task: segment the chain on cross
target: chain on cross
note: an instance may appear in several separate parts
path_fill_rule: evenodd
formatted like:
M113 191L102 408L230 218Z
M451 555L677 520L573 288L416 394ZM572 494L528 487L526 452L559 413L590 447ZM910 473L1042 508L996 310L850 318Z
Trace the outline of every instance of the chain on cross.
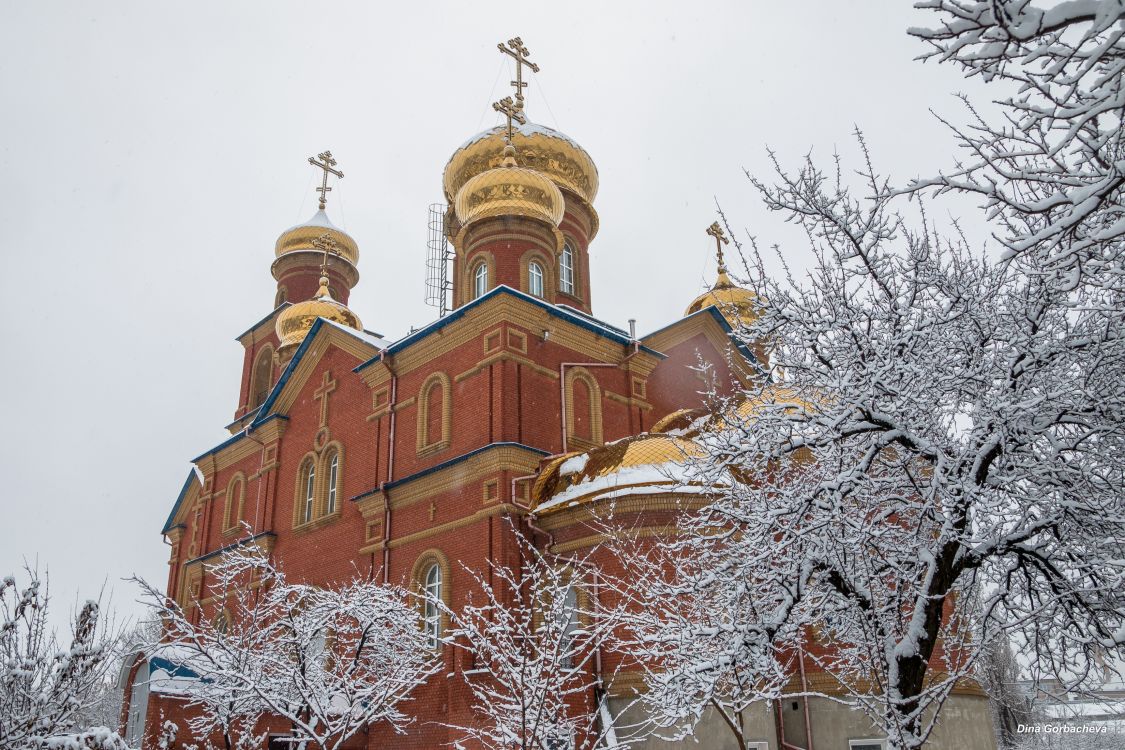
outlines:
M333 189L327 185L328 174L333 174L339 179L344 177L343 172L333 168L338 164L332 156L331 152L326 150L315 157L309 157L308 162L319 169L323 170L322 181L322 185L315 190L320 193L319 204L320 211L326 209L326 201L327 193Z
M722 246L725 244L729 244L729 240L726 236L720 224L716 221L705 231L708 235L714 237L716 241L716 250L719 269L720 272L725 272L726 270Z
M524 64L534 72L539 72L539 66L527 59L530 53L523 43L521 37L516 37L507 41L507 46L501 42L497 46L501 52L512 57L515 61L516 67L516 79L510 82L515 89L515 97L521 108L524 100L523 90L528 84L523 79L522 71Z

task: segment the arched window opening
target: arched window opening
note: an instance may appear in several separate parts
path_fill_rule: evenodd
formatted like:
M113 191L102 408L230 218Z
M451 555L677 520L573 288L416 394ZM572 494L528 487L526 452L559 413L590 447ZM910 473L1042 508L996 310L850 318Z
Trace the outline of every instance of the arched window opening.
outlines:
M564 243L559 262L559 277L560 291L567 294L574 295L575 291L574 260L574 251L569 241Z
M228 487L226 495L226 512L224 521L224 529L228 530L238 527L244 519L245 479L240 475L232 479Z
M591 403L591 395L589 385L584 378L576 378L573 382L572 388L573 408L573 421L572 436L589 441L593 441L593 423Z
M544 276L542 267L536 262L531 262L528 266L528 291L531 295L541 298L544 296Z
M337 502L337 494L339 463L339 456L338 452L333 452L329 460L328 473L328 490L325 514L330 514L336 512Z
M252 373L250 408L257 408L265 401L272 385L273 365L273 348L267 345L260 351L256 357Z
M302 480L301 484L303 491L302 502L299 517L299 523L309 523L313 518L315 499L315 464L310 460L306 464L302 474Z
M419 453L427 453L439 451L449 446L450 439L452 412L450 398L450 382L448 376L439 372L432 374L424 381L419 390L418 397L417 424L417 439L416 448Z
M429 445L439 442L443 439L443 389L441 381L434 381L430 387L426 395L427 412L426 417L426 435L425 444Z
M559 651L563 656L564 666L568 667L572 666L576 639L576 633L580 627L577 587L571 583L566 590L561 608L556 611L556 626L560 634L560 647Z
M277 293L275 297L275 308L279 306L283 303L287 301L287 288L283 285L278 287Z
M435 562L427 569L423 581L423 594L424 598L423 611L423 630L427 637L427 645L432 649L436 649L440 645L441 631L441 609L439 604L442 600L442 573L440 565Z
M488 291L488 265L482 261L476 268L473 276L474 282L474 299L481 297Z

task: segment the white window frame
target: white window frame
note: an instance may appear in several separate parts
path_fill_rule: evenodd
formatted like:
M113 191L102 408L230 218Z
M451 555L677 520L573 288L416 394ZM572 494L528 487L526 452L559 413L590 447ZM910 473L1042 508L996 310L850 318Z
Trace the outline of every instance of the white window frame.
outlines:
M311 461L307 464L308 468L308 473L306 479L306 495L304 504L302 521L306 523L313 520L313 516L315 500L315 477L316 473L315 462Z
M424 596L423 611L423 625L427 638L427 645L432 649L437 649L440 644L441 630L441 610L438 604L441 600L443 583L441 565L435 562L426 570L423 580L423 592Z
M849 739L849 750L853 750L857 748L861 748L866 745L875 745L881 750L886 750L887 746L887 742L886 739L876 738L868 738L864 739Z
M538 262L533 261L528 264L528 292L533 296L541 299L544 295L544 273L543 269Z
M559 259L559 287L561 292L571 295L575 295L574 251L569 241L566 241Z
M474 270L473 279L474 299L481 297L488 291L488 266L486 262L480 262Z
M339 452L334 452L331 458L329 468L329 478L328 493L326 507L326 514L334 513L336 509L339 456Z

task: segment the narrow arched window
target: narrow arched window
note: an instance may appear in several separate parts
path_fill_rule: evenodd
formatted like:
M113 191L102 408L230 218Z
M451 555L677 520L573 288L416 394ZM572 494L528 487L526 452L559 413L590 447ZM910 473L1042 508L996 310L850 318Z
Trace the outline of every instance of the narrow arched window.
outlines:
M544 276L542 267L536 262L531 262L528 266L528 291L531 295L542 298L544 293Z
M482 262L476 268L474 272L474 299L482 296L488 291L488 268L486 263Z
M313 520L314 505L315 499L315 465L312 461L308 461L305 468L303 478L303 502L299 522L306 523Z
M245 481L240 473L230 481L226 495L226 512L224 522L224 530L234 529L243 521L244 509Z
M556 626L558 630L560 641L560 652L564 666L571 667L574 662L576 639L576 634L580 627L578 599L578 594L576 586L572 584L566 590L563 599L562 606L556 613Z
M256 356L253 368L251 382L250 405L251 409L259 407L265 400L268 395L272 385L273 365L273 348L267 345Z
M337 491L339 464L339 454L335 452L331 455L328 468L328 492L325 512L328 514L334 513L337 506Z
M423 581L423 593L424 597L423 612L423 628L427 638L427 644L431 649L436 649L440 643L441 631L441 610L439 604L442 600L442 572L438 563L433 563L426 571Z
M575 295L574 256L574 251L569 241L565 242L559 262L559 277L560 291L571 295Z

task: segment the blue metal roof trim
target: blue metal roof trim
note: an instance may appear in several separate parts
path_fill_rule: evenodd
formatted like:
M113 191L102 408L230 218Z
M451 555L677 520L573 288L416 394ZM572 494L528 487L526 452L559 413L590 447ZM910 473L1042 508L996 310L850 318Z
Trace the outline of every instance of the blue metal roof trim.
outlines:
M150 674L153 669L159 669L167 673L169 677L178 678L189 678L187 679L199 678L199 675L192 670L163 657L156 656L149 658Z
M708 312L729 335L733 334L734 329L716 306L711 305L660 328L645 335L641 339L648 339L691 318ZM762 365L752 350L732 336L731 339L736 348L750 361L762 368Z
M323 319L317 318L308 332L276 384L259 409L258 415L251 424L251 427L256 427L267 419L270 409L294 371L298 363L310 346L317 333L324 325Z
M219 555L229 550L244 546L265 537L271 537L276 538L277 534L273 532L261 532L252 536L241 539L233 543L192 559L185 562L185 565L206 560Z
M462 317L470 310L501 294L507 294L539 307L552 315L566 320L582 328L624 345L629 345L633 342L624 331L578 311L573 311L567 306L556 306L505 285L499 285L480 297L458 308L444 317L438 319L392 344L385 350L383 354L393 354L438 331ZM358 372L378 361L381 357L373 357L352 370ZM653 355L662 358L667 356L642 344L640 348Z
M242 337L251 332L275 315L282 309L291 305L292 303L284 301L264 317L255 323L239 335L235 337L236 342L242 338Z
M167 534L173 527L173 521L177 512L184 500L191 486L193 480L198 481L195 469L191 468L189 474L177 498L163 528L161 534Z
M510 441L491 443L423 470L386 484L382 486L382 490L388 490L416 480L433 473L457 464L485 451L500 447L508 446L521 448L544 456L551 455L547 451L524 444ZM350 498L352 502L376 493L381 489L377 487Z

